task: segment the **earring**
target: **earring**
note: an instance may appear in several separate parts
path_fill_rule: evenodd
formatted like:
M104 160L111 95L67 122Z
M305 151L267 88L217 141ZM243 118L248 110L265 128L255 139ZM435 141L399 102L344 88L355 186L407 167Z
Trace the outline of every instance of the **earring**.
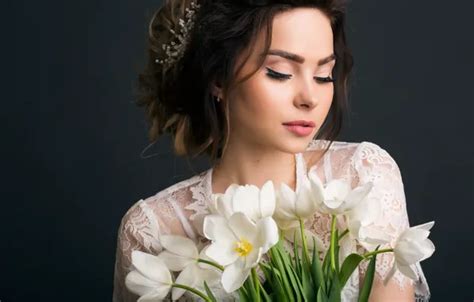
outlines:
M220 99L217 95L215 100L218 102L220 102Z

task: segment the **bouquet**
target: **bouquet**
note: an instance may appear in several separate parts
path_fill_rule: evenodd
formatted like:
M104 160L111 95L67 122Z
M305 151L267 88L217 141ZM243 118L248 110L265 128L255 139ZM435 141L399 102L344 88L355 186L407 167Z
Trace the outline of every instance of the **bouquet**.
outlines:
M363 262L368 261L367 271L359 295L359 301L368 301L374 277L377 254L393 253L395 259L392 270L384 281L386 284L397 270L416 281L415 264L431 256L435 249L433 243L428 238L433 221L404 230L395 241L395 245L380 249L381 245L390 243L390 236L370 224L381 214L370 203L367 197L374 184L370 182L352 189L349 183L343 179L334 179L324 186L316 174L310 173L296 193L284 183L276 191L272 182L268 181L260 188L253 185L230 185L223 194L216 194L208 216L203 217L203 233L210 243L200 250L190 238L174 235L161 235L160 240L164 250L157 256L138 251L132 251L132 263L135 269L126 276L126 288L140 296L139 301L158 301L163 299L171 292L171 300L177 300L188 290L205 301L218 301L215 291L223 288L226 293L238 295L240 301L341 301L342 289L356 268ZM321 239L305 228L305 222L317 211L331 216L330 242L327 248ZM358 243L368 252L360 254L352 251ZM346 229L338 229L338 219L345 221ZM179 273L174 281L171 271Z

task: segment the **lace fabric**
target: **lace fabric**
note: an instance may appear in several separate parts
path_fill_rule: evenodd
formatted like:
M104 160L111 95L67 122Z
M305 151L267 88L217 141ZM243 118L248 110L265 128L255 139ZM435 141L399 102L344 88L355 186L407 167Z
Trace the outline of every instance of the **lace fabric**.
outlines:
M115 267L113 301L118 302L138 301L138 296L128 291L124 284L127 273L133 269L131 262L131 251L139 250L156 255L163 249L158 240L159 234L174 234L186 236L196 242L199 249L209 242L202 234L202 222L205 215L209 214L208 206L213 197L212 190L212 168L190 178L177 183L159 192L155 195L135 202L122 218L118 232ZM401 231L409 227L403 184L399 167L389 153L376 144L364 141L359 143L334 141L327 153L314 164L311 159L330 143L325 140L313 140L304 152L295 154L296 162L296 189L309 172L316 173L324 183L334 178L346 178L354 187L370 181L374 182L374 187L369 196L379 203L383 214L374 224L395 239ZM398 272L392 278L399 286L400 290L404 290L407 284L413 284L415 288L415 301L429 301L430 291L421 267L418 262L415 268L419 279L415 282ZM330 230L330 216L317 213L307 222L305 227L321 238L325 244L329 246ZM342 301L357 301L360 283L364 276L367 265L362 264L350 278L343 289ZM390 270L394 260L391 252L378 255L376 263L376 278L383 279ZM226 294L223 289L214 289L220 301L237 301L239 296ZM195 295L187 292L178 301L200 301ZM339 227L344 228L344 221L338 221ZM357 246L358 252L363 252L365 248Z

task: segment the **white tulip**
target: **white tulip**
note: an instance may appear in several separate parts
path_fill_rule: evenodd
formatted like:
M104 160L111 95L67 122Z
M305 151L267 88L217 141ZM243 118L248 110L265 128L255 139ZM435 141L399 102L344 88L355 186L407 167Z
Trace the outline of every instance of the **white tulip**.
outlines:
M369 193L373 186L373 182L368 182L351 190L351 184L343 179L334 179L330 181L324 186L316 173L311 172L307 174L310 181L312 192L312 197L315 198L315 201L320 212L333 215L344 214L354 209Z
M213 204L211 207L211 213L216 214L220 214L228 219L233 214L237 212L241 212L245 214L254 222L265 217L272 216L275 209L275 194L273 182L269 180L260 188L254 185L243 185L231 184L226 190L224 194L220 193L214 195Z
M261 256L277 243L279 239L278 227L272 217L265 217L259 220L255 223L242 212L236 212L227 219L219 215L209 215L205 217L203 230L206 237L213 241L206 251L206 253L209 257L221 265L225 267L221 282L225 291L229 293L234 291L241 287L249 275L252 268L256 266L260 260Z
M406 276L414 280L417 280L417 276L414 268L413 267L416 263L424 260L431 256L435 250L435 247L431 240L427 238L430 234L430 230L434 224L434 220L427 223L409 228L403 231L397 239L394 246L393 251L395 260L391 270L384 281L385 285L391 278L397 269Z
M125 280L126 287L132 292L140 296L137 302L143 302L160 301L164 299L169 292L173 283L171 274L163 261L156 256L136 250L133 250L131 256L133 265L135 269L128 273Z
M211 289L217 285L222 274L210 265L198 262L198 258L210 260L205 253L207 246L202 249L199 254L196 244L190 239L182 236L172 235L160 235L160 241L165 250L161 252L158 256L167 266L172 271L180 271L175 283L186 285L192 288L195 288L205 293L203 282L206 281ZM185 289L175 287L172 290L172 299L175 300L179 299L184 293Z
M349 232L348 236L351 240L345 239L346 248L350 251L350 244L355 245L355 239L367 250L373 250L377 245L389 242L392 239L382 230L373 225L373 222L377 220L381 214L380 201L369 197L369 194L373 187L373 183L369 182L352 189L350 183L343 179L335 179L331 181L324 187L318 176L314 173L309 173L308 176L310 180L312 191L320 212L332 215L343 215Z
M274 217L277 222L279 227L283 230L293 229L299 227L299 220L305 220L312 216L317 209L318 205L313 197L309 181L306 178L297 192L293 191L289 186L284 183L281 184L280 188L277 192L277 205L275 210Z

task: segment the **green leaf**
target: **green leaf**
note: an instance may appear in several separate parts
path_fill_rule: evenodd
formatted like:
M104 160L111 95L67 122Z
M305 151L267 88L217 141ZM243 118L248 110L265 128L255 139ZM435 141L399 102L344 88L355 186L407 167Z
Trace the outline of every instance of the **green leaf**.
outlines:
M311 264L308 263L303 266L302 270L303 278L302 276L302 281L303 295L306 301L314 301L316 294L315 289L313 289L313 283L311 279Z
M251 269L251 276L250 276L252 283L253 288L255 289L256 295L258 297L257 302L260 302L260 281L258 278L255 267Z
M326 292L328 292L330 288L330 265L330 250L329 247L323 260L322 268L323 274L325 277L326 275L324 286L326 290Z
M246 302L251 302L251 300L249 296L248 295L247 290L243 287L242 287L238 290L239 296L239 301Z
M315 290L320 288L320 286L324 286L324 278L322 269L314 237L313 238L313 246L314 246L312 258L312 266L311 266L313 285Z
M273 289L275 291L273 296L275 297L275 301L285 301L288 299L284 289L283 287L281 274L276 274L277 270L272 264L271 268L272 272L272 281L274 285Z
M294 243L293 245L294 253L295 265L295 269L297 273L300 278L302 277L301 264L301 262L298 251L298 247L297 243ZM296 238L296 229L294 235Z
M327 249L325 256L323 260L322 268L323 272L324 275L327 276L329 275L330 261L330 248Z
M361 290L360 290L358 302L366 302L368 301L372 286L374 277L376 261L376 255L372 255L371 259L367 268L366 273L364 278L364 282ZM379 246L375 249L378 250Z
M291 287L290 286L291 290L289 291L288 292L291 297L292 295L294 300L295 298L297 302L301 302L302 300L301 294L302 294L299 289L297 282L295 278L296 277L291 269L291 262L288 256L285 251L277 247L276 251L282 264L282 268L280 268L280 272L281 271L283 275L287 277L288 283ZM285 277L284 278L285 281Z
M339 280L342 288L346 283L347 281L350 277L361 261L365 258L359 254L353 253L346 257L346 258L343 263L339 274Z
M295 269L291 266L290 265L288 273L292 275L293 277L294 282L296 286L295 291L298 291L298 295L300 296L303 301L308 301L308 299L305 295L304 289L301 281L297 275Z
M252 275L249 275L244 283L244 286L246 286L247 291L249 294L253 302L254 301L258 301L259 297L259 296L256 290Z
M341 288L338 275L336 271L331 270L331 277L330 275L331 282L331 286L329 294L329 301L332 302L340 302L341 300Z
M317 302L328 302L327 294L326 293L324 287L321 286L318 290L317 298Z
M270 296L266 291L263 285L259 282L258 284L260 288L261 297L263 297L263 301L266 302L272 302L272 300Z
M204 287L206 292L208 296L211 300L211 301L216 302L217 302L217 299L216 298L208 286L207 282L205 280L204 283Z

